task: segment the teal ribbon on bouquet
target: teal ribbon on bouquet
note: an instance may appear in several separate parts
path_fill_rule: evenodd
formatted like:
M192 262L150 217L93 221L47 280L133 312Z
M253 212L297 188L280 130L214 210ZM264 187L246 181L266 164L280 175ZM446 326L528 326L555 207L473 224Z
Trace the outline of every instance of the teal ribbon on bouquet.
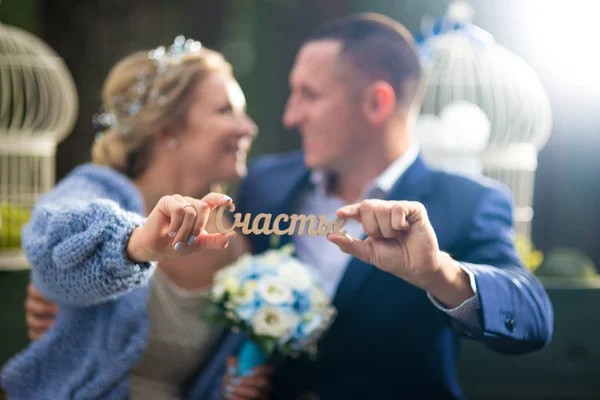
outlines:
M240 349L238 355L238 373L240 376L244 376L248 374L252 369L256 367L264 364L267 362L268 358L266 354L258 344L251 340L245 340Z

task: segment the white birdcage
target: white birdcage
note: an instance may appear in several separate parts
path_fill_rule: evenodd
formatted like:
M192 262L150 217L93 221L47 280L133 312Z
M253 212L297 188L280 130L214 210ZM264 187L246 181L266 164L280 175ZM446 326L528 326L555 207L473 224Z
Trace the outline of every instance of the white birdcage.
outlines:
M15 27L0 24L0 269L23 268L27 266L20 247L20 229L29 217L31 209L39 195L51 189L55 182L55 154L57 144L69 134L75 122L78 109L78 98L74 81L63 61L47 44L32 34Z
M551 130L552 118L548 97L536 74L523 60L495 41L491 35L471 23L474 12L472 7L464 1L453 1L445 17L437 21L426 21L424 25L423 40L419 42L419 50L427 82L423 105L415 131L425 159L440 168L468 174L482 174L505 183L512 191L516 202L515 221L517 232L529 238L531 220L533 216L532 203L534 181L538 152L547 142Z

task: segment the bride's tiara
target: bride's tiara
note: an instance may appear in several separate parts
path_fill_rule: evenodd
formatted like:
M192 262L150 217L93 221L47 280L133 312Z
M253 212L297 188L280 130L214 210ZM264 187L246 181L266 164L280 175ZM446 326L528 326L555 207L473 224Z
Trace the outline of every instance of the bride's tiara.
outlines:
M186 39L184 36L180 35L175 38L173 43L169 47L160 46L148 52L148 58L154 61L155 65L157 66L156 71L139 71L136 77L136 81L129 90L136 91L126 100L120 95L113 96L110 100L106 107L101 107L100 111L92 116L92 121L96 129L101 131L96 136L101 135L103 131L119 124L119 129L121 133L126 133L129 127L117 118L116 112L122 115L134 116L145 106L156 103L163 105L166 99L154 84L169 70L169 66L179 64L183 56L187 54L201 51L203 46L201 42L190 39Z

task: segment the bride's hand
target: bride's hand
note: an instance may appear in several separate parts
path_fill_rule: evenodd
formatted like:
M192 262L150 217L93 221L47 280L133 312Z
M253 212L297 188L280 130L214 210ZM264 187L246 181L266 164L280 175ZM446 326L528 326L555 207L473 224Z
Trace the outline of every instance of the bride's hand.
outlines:
M268 399L271 391L271 378L274 372L274 368L270 365L261 365L252 369L250 374L243 376L237 376L236 370L237 364L237 357L231 356L226 360L227 372L223 379L223 397L228 400L264 400Z
M208 233L205 228L211 211L217 207L232 204L232 198L219 193L210 193L200 200L179 195L165 196L161 198L148 217L144 225L133 230L127 246L127 253L130 259L135 262L160 261L173 258L177 258L204 249L224 249L236 234L232 232L226 234L214 233Z

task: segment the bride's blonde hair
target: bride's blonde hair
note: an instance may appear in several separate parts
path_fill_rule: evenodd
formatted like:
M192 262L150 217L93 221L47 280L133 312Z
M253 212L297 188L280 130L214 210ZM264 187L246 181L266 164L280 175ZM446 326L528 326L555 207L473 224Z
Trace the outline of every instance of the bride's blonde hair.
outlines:
M195 99L195 89L208 73L216 71L232 74L232 67L219 52L202 47L199 42L188 41L177 51L166 51L162 48L147 52L138 52L125 57L112 68L104 84L102 94L103 112L95 117L104 130L99 133L92 147L92 159L94 163L111 167L133 178L139 176L148 166L153 134L160 129L181 128L187 119L188 112Z

